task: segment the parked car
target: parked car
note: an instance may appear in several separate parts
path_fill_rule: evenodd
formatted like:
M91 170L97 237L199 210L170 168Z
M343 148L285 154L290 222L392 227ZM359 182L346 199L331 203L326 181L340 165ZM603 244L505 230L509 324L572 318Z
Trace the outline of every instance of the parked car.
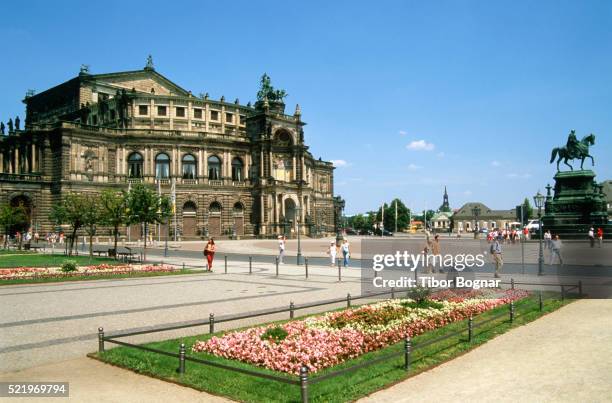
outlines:
M373 235L373 231L365 229L363 229L358 232L358 235L365 235L369 236Z
M359 235L358 231L352 228L345 228L344 231L346 235Z
M393 233L389 231L386 229L384 229L383 232L383 236L393 236ZM381 230L379 229L375 229L374 234L375 235L380 236L381 234Z
M526 228L527 228L529 232L534 232L539 230L539 220L535 219L536 220L529 220L529 221L525 227Z

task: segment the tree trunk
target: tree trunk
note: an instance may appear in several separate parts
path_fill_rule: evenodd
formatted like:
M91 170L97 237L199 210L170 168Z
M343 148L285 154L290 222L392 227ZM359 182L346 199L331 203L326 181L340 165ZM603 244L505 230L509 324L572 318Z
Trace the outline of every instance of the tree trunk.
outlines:
M89 238L89 251L90 261L92 257L93 259L93 234L90 233Z
M70 243L70 247L69 251L68 256L72 256L73 251L74 247L77 230L77 228L74 228L72 232Z
M115 225L114 230L114 247L115 259L117 259L117 247L119 230L117 225Z
M144 225L144 239L143 258L143 262L146 262L146 250L147 246L148 228L148 223L145 222Z

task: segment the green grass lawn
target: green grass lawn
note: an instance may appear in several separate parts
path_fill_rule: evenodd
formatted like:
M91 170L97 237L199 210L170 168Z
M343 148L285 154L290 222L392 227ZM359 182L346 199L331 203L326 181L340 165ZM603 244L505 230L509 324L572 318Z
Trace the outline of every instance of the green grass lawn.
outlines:
M459 330L466 330L462 334L414 351L410 371L403 370L403 357L367 366L353 372L310 385L309 392L311 401L337 402L352 401L456 357L515 327L525 324L559 308L572 300L559 301L552 293L548 293L543 312L539 312L537 297L530 297L515 303L515 319L513 324L505 316L475 329L472 343L467 342L467 321L457 322L413 338L413 346L431 339ZM182 375L177 374L178 359L127 347L117 347L92 356L112 364L127 368L139 373L182 384L196 389L242 401L291 402L300 401L300 387L189 362L186 362L186 372ZM236 361L231 361L208 354L191 352L191 347L196 340L206 340L212 337L207 334L197 336L151 343L145 346L177 353L180 343L186 343L187 355L270 374L283 375L275 372ZM403 350L403 342L369 354L317 373L313 377L376 358L381 355ZM502 306L481 315L474 319L475 324L502 312L508 312L508 306ZM129 337L121 340L129 343ZM107 348L114 346L107 342Z
M90 260L89 255L82 255L69 257L62 254L47 254L25 251L2 250L0 254L0 268L38 267L59 267L66 260L72 260L76 261L78 265L83 266L100 264L104 263L111 264L121 263L111 258L93 256Z

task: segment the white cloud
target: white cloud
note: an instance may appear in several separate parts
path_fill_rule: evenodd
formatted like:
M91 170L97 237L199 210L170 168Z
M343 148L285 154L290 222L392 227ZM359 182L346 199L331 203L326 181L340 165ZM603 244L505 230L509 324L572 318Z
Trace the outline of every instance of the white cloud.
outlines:
M443 158L445 157L445 153L444 152L440 152L435 155L439 158Z
M470 190L465 190L463 193L463 195L468 196L472 195L472 191Z
M398 133L403 136L407 135L408 133L406 131L402 130L401 129Z
M409 169L407 170L414 171L418 170L422 168L423 167L412 163L410 163L407 168Z
M347 161L340 159L336 160L331 160L332 164L336 167L346 167L350 165Z
M430 151L434 150L435 146L433 143L428 143L427 141L423 140L417 140L410 142L406 147L411 150L420 151Z
M498 161L496 160L494 160L491 162L491 166L496 167L502 166L500 165L502 164Z

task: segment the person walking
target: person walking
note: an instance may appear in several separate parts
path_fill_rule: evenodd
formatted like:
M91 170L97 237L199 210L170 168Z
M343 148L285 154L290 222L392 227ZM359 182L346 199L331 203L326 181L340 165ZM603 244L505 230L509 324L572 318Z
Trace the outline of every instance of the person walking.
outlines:
M600 249L603 245L603 230L600 226L597 230L597 234L598 242Z
M544 234L545 248L550 250L551 248L552 236L549 229Z
M328 256L330 257L330 261L331 267L334 267L335 265L337 253L337 249L336 245L334 241L332 241L327 251Z
M561 265L563 265L563 261L561 253L562 243L558 235L555 235L551 243L551 253L550 258L549 265L553 265L554 257L557 256Z
M594 248L595 244L595 234L594 229L595 228L591 227L588 232L588 236L591 248Z
M278 258L279 264L284 264L283 260L285 255L286 241L286 240L285 236L279 235L278 237L279 249L279 253Z
M343 243L341 248L343 256L343 265L345 268L349 266L350 250L350 248L349 243L347 239L344 239Z
M207 267L209 272L212 272L213 263L214 257L216 250L216 246L213 238L209 238L204 250L203 253L207 260Z
M494 278L500 278L501 270L503 266L503 254L501 245L500 240L501 237L496 237L491 245L490 250L494 261L495 267L495 271Z

